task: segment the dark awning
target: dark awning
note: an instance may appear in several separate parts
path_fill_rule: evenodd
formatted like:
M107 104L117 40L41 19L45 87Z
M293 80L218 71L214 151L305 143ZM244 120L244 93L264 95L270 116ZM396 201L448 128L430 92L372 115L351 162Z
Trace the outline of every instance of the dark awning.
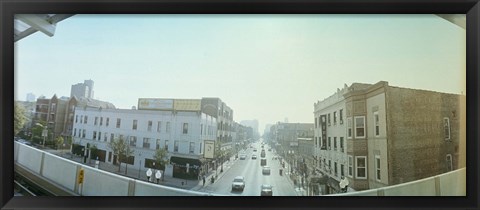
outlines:
M330 177L329 176L327 183L327 185L333 188L338 191L340 191L340 189L339 182L336 180Z
M201 166L202 164L202 162L198 159L194 159L179 157L172 156L170 159L171 164L186 165L187 163L191 166L197 165L195 166Z

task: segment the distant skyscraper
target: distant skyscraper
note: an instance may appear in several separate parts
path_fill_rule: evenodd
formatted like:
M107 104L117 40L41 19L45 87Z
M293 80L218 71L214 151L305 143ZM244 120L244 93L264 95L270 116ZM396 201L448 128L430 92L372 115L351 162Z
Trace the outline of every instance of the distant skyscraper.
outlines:
M259 134L259 123L257 119L253 119L255 120L244 120L240 122L240 124L253 128L254 134L256 136L260 135Z
M36 96L32 93L28 93L26 97L26 101L29 102L35 102L36 100Z
M286 123L288 123L289 122L287 116L284 121Z
M92 80L85 80L84 83L79 83L71 86L71 97L75 96L78 97L83 97L93 99L93 91L94 81Z

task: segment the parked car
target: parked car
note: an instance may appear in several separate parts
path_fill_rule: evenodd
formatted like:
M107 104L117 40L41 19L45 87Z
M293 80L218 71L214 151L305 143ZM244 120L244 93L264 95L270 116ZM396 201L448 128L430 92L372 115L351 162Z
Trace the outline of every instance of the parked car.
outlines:
M243 192L243 191L245 187L245 181L243 176L238 176L234 178L232 185L232 191L239 190Z
M257 149L255 148L254 147L253 152L257 152Z
M273 186L268 184L262 184L261 187L261 191L260 195L263 196L273 196Z
M263 166L262 170L262 174L265 175L270 175L271 174L271 170L269 166Z
M257 159L257 156L256 155L252 155L251 158L253 160Z
M247 155L245 154L241 154L240 156L240 160L245 160L247 157Z

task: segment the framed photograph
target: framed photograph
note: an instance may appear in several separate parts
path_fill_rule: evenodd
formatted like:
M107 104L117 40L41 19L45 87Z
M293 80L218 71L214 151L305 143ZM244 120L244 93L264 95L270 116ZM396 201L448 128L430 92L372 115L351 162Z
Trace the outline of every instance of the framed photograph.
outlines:
M193 0L175 1L6 1L0 2L1 17L1 136L0 207L4 209L310 209L398 208L419 209L478 209L478 96L479 2L466 0L422 1L275 1Z

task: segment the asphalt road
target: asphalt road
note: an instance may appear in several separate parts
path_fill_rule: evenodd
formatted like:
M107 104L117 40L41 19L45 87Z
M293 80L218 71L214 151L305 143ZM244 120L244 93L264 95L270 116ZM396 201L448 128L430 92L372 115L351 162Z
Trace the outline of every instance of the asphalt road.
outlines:
M273 196L295 196L303 194L294 188L292 183L285 174L285 169L284 169L281 177L279 174L279 170L281 167L280 161L271 159L276 155L273 151L267 151L269 146L265 145L267 164L271 169L271 175L262 175L262 166L260 166L260 159L261 143L257 142L252 144L257 150L257 152L253 152L253 148L249 148L243 153L247 154L247 158L244 160L237 159L229 168L224 168L225 174L214 183L202 189L201 191L209 192L231 196L260 196L261 184L269 184L273 186ZM244 176L246 185L243 192L231 190L232 182L235 176ZM250 159L253 154L258 155L256 160Z

